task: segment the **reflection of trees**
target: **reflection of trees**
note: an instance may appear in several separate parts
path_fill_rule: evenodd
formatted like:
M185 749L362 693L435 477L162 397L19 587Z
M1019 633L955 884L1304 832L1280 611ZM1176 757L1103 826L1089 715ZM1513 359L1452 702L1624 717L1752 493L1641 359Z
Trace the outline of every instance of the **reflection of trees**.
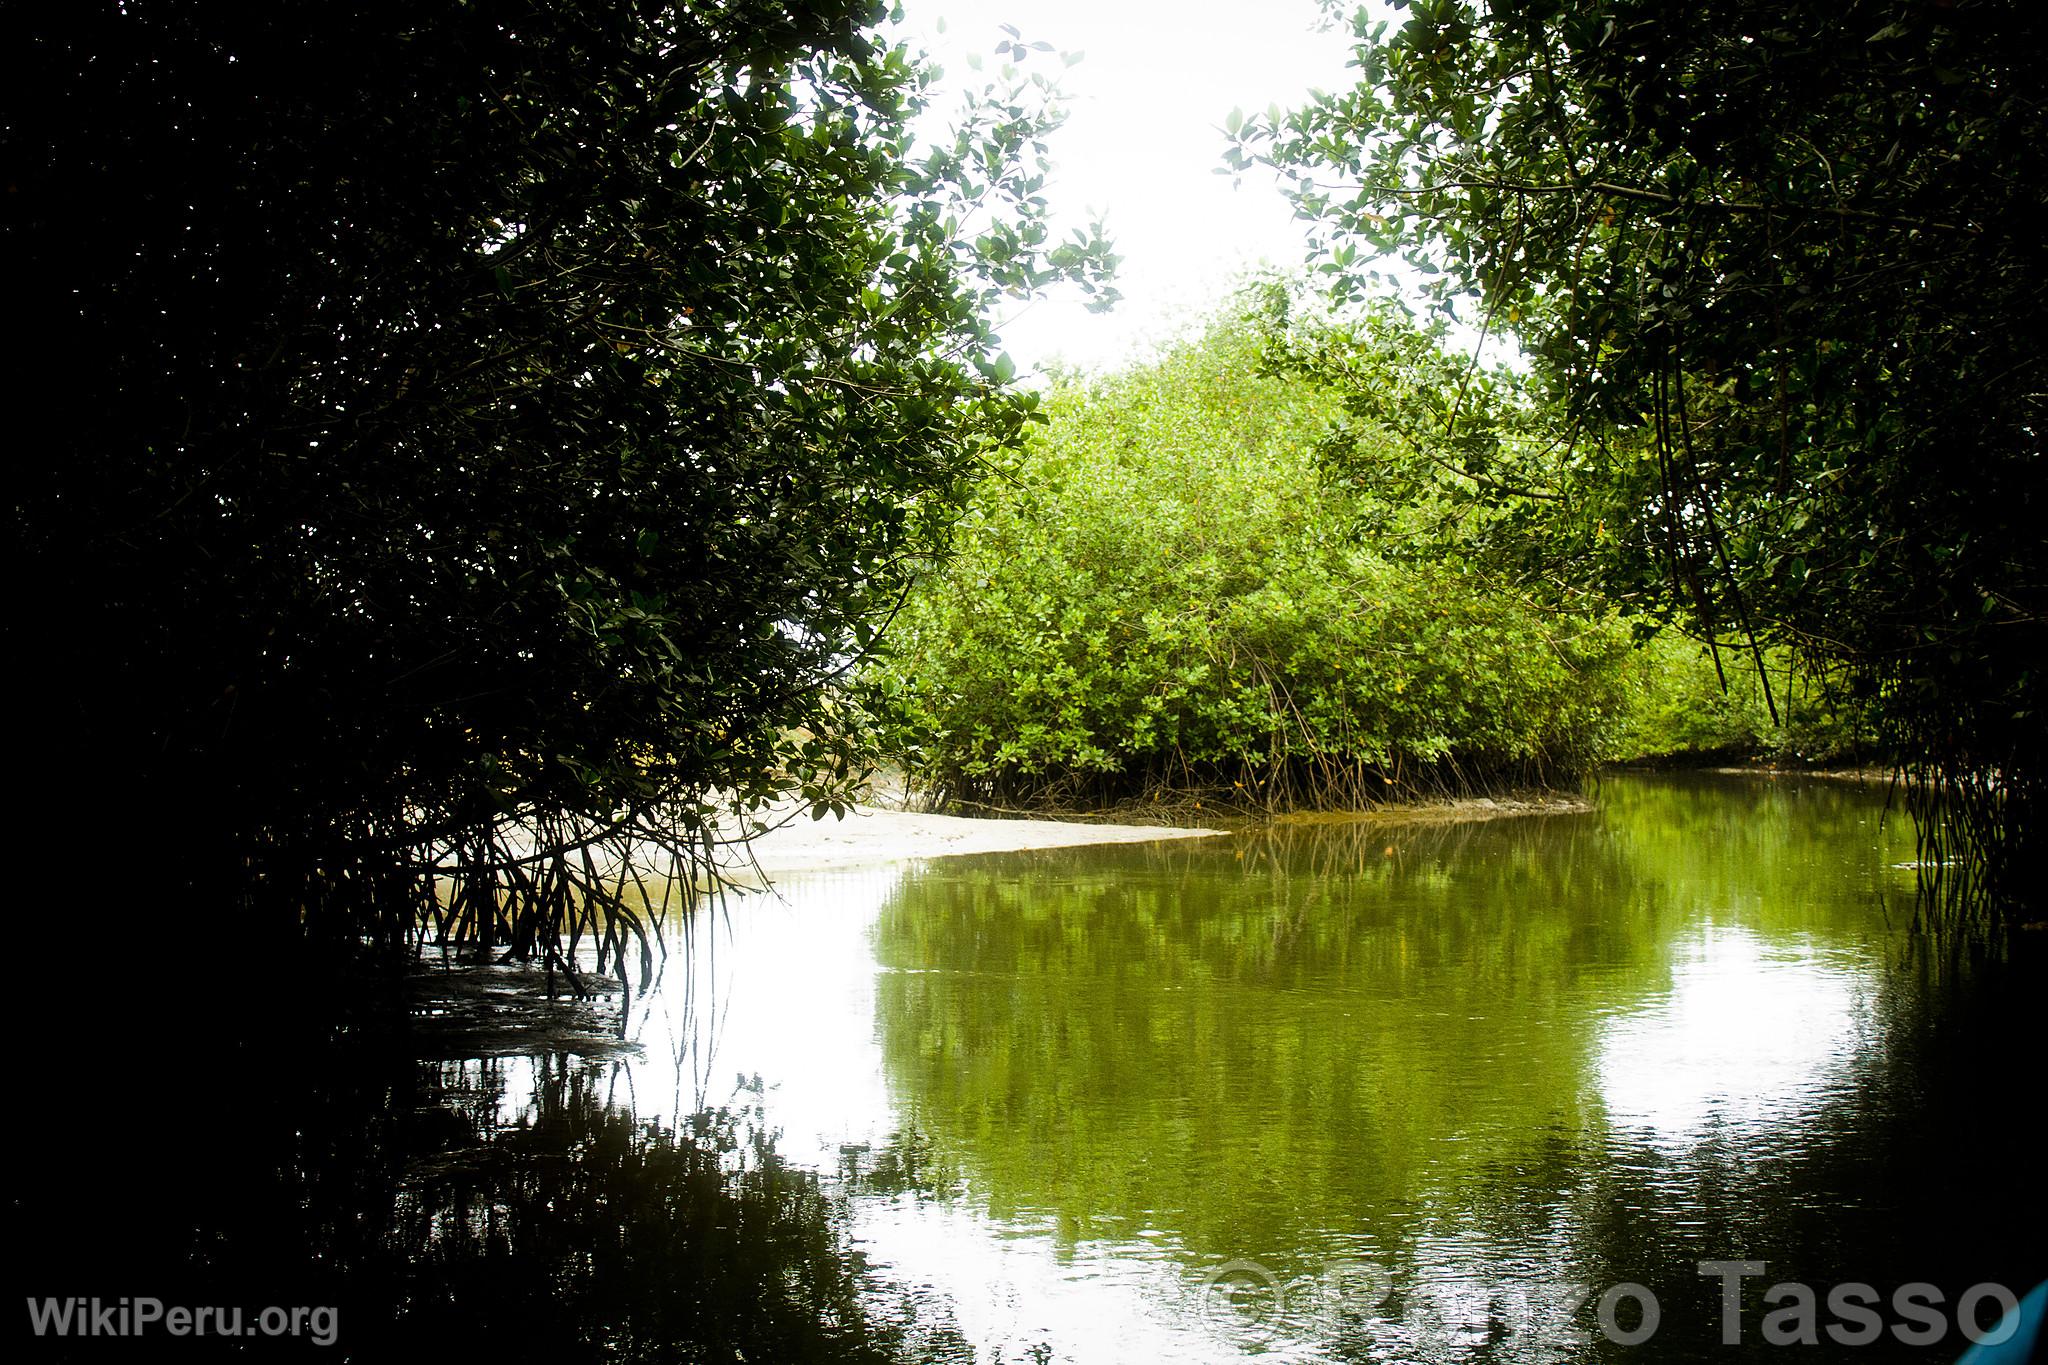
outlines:
M891 1076L911 1117L995 1210L1051 1211L1081 1236L1140 1226L1170 1231L1198 1256L1254 1256L1291 1273L1334 1251L1393 1254L1431 1227L1463 1226L1528 1245L1575 1199L1604 1128L1592 1072L1600 1014L1666 991L1680 931L1705 919L1833 942L1867 931L1876 806L1867 792L1660 780L1609 783L1605 813L1454 824L1327 823L1277 827L1223 840L1135 850L1056 851L939 868L905 886L878 918L879 1024Z
M392 1326L402 1334L470 1338L478 1321L503 1324L512 1343L530 1351L542 1337L555 1338L541 1353L633 1358L687 1349L712 1359L869 1359L886 1355L865 1331L854 1265L842 1251L834 1210L814 1175L784 1167L763 1135L729 1112L700 1112L683 1132L639 1124L605 1102L602 1071L561 1067L541 1073L530 1112L508 1124L482 1117L499 1102L492 1076L464 1067L445 1069L440 1080L452 1097L475 1095L450 1143L431 1153L416 1155L399 1190L387 1244L401 1254L404 1280ZM540 1300L549 1303L537 1324L521 1308Z
M218 1151L194 1153L166 1183L130 1184L119 1168L83 1201L72 1187L29 1198L25 1223L40 1249L38 1270L18 1278L29 1294L152 1294L170 1303L339 1305L340 1345L349 1359L432 1358L523 1360L879 1360L926 1357L950 1337L947 1323L912 1324L871 1291L858 1254L846 1248L841 1211L815 1174L786 1167L748 1113L705 1111L678 1130L642 1123L609 1101L614 1067L558 1057L330 1071L289 1102L247 1094L211 1117L221 1125ZM124 1135L144 1162L164 1161L146 1130ZM139 1211L161 1240L137 1243L124 1216ZM222 1342L186 1341L196 1358L218 1358ZM175 1350L180 1343L159 1336L150 1347Z
M1882 785L1789 777L1770 779L1700 774L1682 778L1609 780L1597 788L1607 825L1637 875L1682 890L1703 912L1768 934L1809 933L1823 937L1866 933L1875 910L1901 928L1911 921L1914 901L1912 869L1891 866L1913 859L1913 830L1902 809L1887 811Z

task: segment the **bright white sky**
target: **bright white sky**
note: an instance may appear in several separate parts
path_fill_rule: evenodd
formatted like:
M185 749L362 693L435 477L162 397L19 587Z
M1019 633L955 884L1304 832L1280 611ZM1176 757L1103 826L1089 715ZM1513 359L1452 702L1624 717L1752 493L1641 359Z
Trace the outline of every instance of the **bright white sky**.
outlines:
M965 53L980 52L992 62L1002 23L1018 27L1023 38L1086 54L1076 66L1062 68L1054 54L1034 54L1028 72L1041 60L1068 96L1069 120L1050 143L1055 169L1048 189L1058 237L1100 212L1123 260L1117 283L1125 298L1111 314L1089 314L1076 290L1023 306L1000 327L1005 347L1027 372L1055 355L1087 369L1102 369L1150 349L1221 299L1238 270L1265 260L1287 267L1302 262L1304 224L1297 221L1269 175L1249 171L1235 190L1229 176L1216 174L1226 140L1220 126L1232 108L1294 107L1311 88L1339 89L1354 83L1348 30L1318 28L1322 12L1314 0L1176 0L905 0L905 32L945 67L947 89L979 88L987 73L968 70Z

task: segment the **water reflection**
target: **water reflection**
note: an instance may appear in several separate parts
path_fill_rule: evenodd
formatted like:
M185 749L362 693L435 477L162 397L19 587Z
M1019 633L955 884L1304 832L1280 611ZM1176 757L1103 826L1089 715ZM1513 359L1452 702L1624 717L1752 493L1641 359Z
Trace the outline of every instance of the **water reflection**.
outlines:
M1824 947L1801 935L1773 942L1741 926L1703 925L1672 946L1672 983L1666 995L1609 1019L1601 1028L1597 1065L1600 1089L1610 1121L1665 1149L1683 1151L1710 1140L1760 1155L1780 1141L1800 1142L1804 1122L1826 1103L1847 1099L1854 1062L1873 1045L1872 990L1878 967L1865 954Z
M847 1237L843 1201L819 1175L781 1159L755 1110L701 1111L673 1125L639 1118L626 1101L631 1065L562 1055L427 1063L340 1043L279 1057L265 1084L181 1118L205 1123L186 1143L179 1128L79 1127L65 1152L10 1202L15 1250L34 1253L9 1281L32 1299L98 1296L109 1305L145 1296L175 1308L235 1307L253 1328L264 1306L319 1308L336 1328L330 1342L284 1336L247 1340L166 1333L33 1340L33 1359L474 1359L563 1362L665 1359L906 1361L965 1351L941 1304L912 1304L868 1271Z
M633 1073L634 1103L645 1116L668 1117L727 1103L737 1089L770 1096L784 1156L801 1164L830 1169L842 1148L884 1142L895 1127L873 1029L875 982L868 927L910 873L900 866L816 872L789 881L779 894L740 897L673 946L664 970L662 990L647 997L632 1030L644 1053Z
M1654 1283L1670 1296L1658 1358L1725 1358L1696 1261L1753 1254L1811 1271L1930 1279L1955 1262L1924 1249L1972 1222L1952 1209L1903 1212L1901 1190L1926 1179L1884 1155L1901 1135L1955 1123L1898 1099L1918 1070L1928 979L1900 971L1907 886L1890 867L1909 832L1884 823L1876 794L1811 782L1611 781L1598 814L1455 826L1314 826L1148 850L1074 850L938 865L903 880L873 919L874 1019L894 1114L917 1129L923 1160L949 1177L914 1209L892 1203L880 1253L963 1304L1031 1304L1061 1359L1119 1358L1103 1344L1136 1323L1183 1358L1555 1360L1615 1357L1611 1344L1563 1345L1516 1325L1554 1284ZM1291 1296L1278 1317L1258 1284L1219 1319L1210 1277L1243 1261ZM1362 1266L1387 1276L1392 1292L1371 1312L1323 1287ZM1978 1259L2011 1263L2025 1242L2006 1235ZM1057 1267L1082 1286L1063 1298L1042 1283ZM2041 1181L2028 1174L2016 1196L2041 1208ZM977 1339L1014 1345L1026 1338L999 1324Z
M2032 976L1918 956L1903 931L1910 832L1882 823L1876 794L1820 784L1628 779L1605 784L1598 812L1457 826L1313 825L1199 843L1054 851L795 877L675 942L658 990L634 998L634 1051L580 1060L549 1054L433 1061L301 1053L188 1055L166 1063L174 1102L138 1104L160 1133L205 1132L204 1144L136 1140L133 1120L65 1127L69 1177L29 1191L15 1209L40 1255L27 1292L122 1292L346 1304L342 1359L427 1346L508 1359L1194 1360L1508 1362L1777 1359L1770 1347L1723 1348L1701 1260L1750 1257L1808 1283L2037 1281L2048 1198L2025 1124L1999 1115L2039 1034ZM1556 1286L1649 1285L1665 1315L1652 1348L1562 1336L1594 1326L1589 1305L1556 1317Z

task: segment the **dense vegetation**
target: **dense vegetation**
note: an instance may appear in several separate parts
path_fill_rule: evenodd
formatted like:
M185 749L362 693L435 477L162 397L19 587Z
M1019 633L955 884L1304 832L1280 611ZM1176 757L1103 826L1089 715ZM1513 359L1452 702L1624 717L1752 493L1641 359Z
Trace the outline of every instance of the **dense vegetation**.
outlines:
M1524 368L1460 352L1443 318L1424 324L1398 303L1380 300L1363 309L1329 309L1297 280L1269 276L1246 290L1246 322L1255 331L1264 368L1324 393L1338 417L1317 442L1317 474L1344 492L1359 532L1381 553L1428 565L1454 559L1474 575L1515 584L1529 603L1569 615L1612 613L1629 622L1638 652L1628 665L1628 699L1620 724L1607 731L1607 758L1757 758L1798 763L1837 762L1882 754L1869 700L1857 694L1852 670L1824 651L1730 635L1708 610L1687 620L1660 591L1607 574L1620 521L1614 509L1582 486L1589 454L1576 451L1567 420Z
M2048 16L2023 0L1853 0L1849 3L1628 0L1587 8L1534 0L1397 2L1398 28L1357 11L1359 85L1231 123L1233 161L1268 160L1293 176L1296 204L1321 225L1320 261L1341 296L1358 297L1391 253L1427 274L1436 305L1522 345L1558 439L1524 447L1513 477L1461 460L1443 476L1509 503L1533 485L1563 496L1531 511L1561 545L1583 547L1606 587L1750 649L1778 646L1851 676L1908 762L1931 869L1952 863L1949 885L2027 896L2038 883L2048 765L2040 660L2048 657L2041 406L2048 382L2048 337L2037 324L2048 298L2048 155L2038 74L2048 53Z
M1448 554L1432 508L1382 503L1318 477L1319 454L1341 410L1310 383L1261 373L1259 338L1235 322L1148 364L1093 382L1066 376L1045 400L1050 425L1034 438L1018 471L985 481L959 531L955 557L919 584L890 630L874 684L912 771L941 800L993 803L1120 799L1170 790L1260 807L1373 800L1391 793L1456 789L1480 782L1538 782L1572 774L1605 752L1630 699L1628 633L1602 609L1562 609Z
M952 139L927 149L912 139L932 72L872 31L884 12L873 0L702 4L550 3L261 6L171 3L8 6L0 36L6 314L27 346L5 377L18 465L7 516L18 602L5 623L8 656L37 670L19 763L54 808L79 817L119 798L120 857L149 879L159 924L244 910L237 926L402 944L432 914L445 932L537 956L588 930L623 971L641 924L623 852L653 844L687 865L701 860L714 799L749 807L792 787L820 806L840 799L865 750L828 685L903 590L907 563L936 549L970 487L1035 416L986 324L990 301L1071 276L1093 287L1111 258L1098 235L1050 242L1040 189L1048 88L1013 72L964 104ZM97 821L78 817L48 861L49 897L63 898L106 845Z
M1669 629L1642 643L1632 671L1632 688L1626 719L1614 737L1611 756L1624 761L1659 760L1693 763L1711 759L1736 762L1758 760L1787 765L1843 766L1886 761L1869 702L1852 696L1843 677L1811 670L1800 656L1785 648L1764 651L1762 670L1739 663L1717 669L1709 646Z

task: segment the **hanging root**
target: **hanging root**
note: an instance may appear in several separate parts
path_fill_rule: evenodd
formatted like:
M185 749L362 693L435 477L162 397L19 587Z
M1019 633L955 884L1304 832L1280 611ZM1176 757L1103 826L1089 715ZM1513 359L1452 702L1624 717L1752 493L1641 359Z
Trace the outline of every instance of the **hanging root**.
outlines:
M417 905L408 936L416 947L463 948L505 962L538 962L562 972L580 995L579 969L587 967L616 978L625 988L648 988L663 950L664 925L721 896L729 885L708 831L700 827L634 819L606 825L551 814L466 833L429 850L433 893Z
M2039 824L2047 778L2033 729L1992 712L1990 718L1927 708L1918 712L1895 706L1890 724L1897 751L1908 756L1900 765L1900 784L1915 828L1920 922L1935 927L1999 928L2013 921L2037 918L2043 868Z

